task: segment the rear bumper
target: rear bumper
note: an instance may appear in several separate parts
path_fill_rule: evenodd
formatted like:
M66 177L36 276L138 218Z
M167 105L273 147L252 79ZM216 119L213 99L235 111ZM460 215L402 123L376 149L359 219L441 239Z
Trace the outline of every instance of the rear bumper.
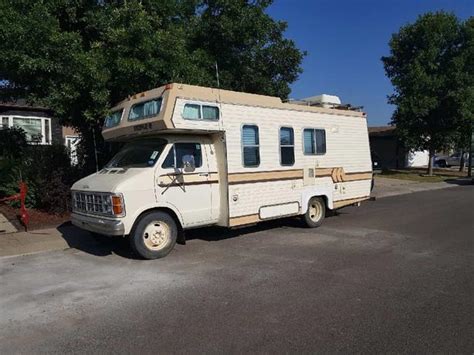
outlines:
M116 236L123 236L125 229L123 223L119 220L112 220L106 219L99 217L92 217L73 213L71 216L71 220L72 224L82 229L92 232L105 235Z

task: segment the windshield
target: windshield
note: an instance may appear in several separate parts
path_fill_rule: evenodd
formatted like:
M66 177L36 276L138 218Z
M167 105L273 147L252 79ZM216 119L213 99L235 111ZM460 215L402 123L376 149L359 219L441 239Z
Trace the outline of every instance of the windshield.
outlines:
M106 128L114 127L115 126L119 124L122 116L123 110L119 110L114 112L113 112L108 116L105 119L104 124Z
M157 139L152 141L146 141L129 143L118 153L114 157L104 168L138 168L151 167L155 165L167 143L167 141L163 139Z

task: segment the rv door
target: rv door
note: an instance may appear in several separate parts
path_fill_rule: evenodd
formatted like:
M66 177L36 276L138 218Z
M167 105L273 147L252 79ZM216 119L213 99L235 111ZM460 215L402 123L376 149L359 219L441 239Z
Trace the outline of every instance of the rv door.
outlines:
M166 157L161 166L157 170L158 175L157 182L157 198L158 202L162 201L175 207L181 215L184 223L184 227L204 225L210 223L212 219L212 209L211 186L208 153L209 143L197 139L179 142L176 142L169 147Z

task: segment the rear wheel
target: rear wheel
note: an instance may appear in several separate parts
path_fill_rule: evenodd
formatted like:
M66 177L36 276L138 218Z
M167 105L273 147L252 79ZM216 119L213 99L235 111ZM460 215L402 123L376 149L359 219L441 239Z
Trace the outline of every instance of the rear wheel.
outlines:
M439 167L444 168L448 166L446 162L446 160L439 160L437 163L437 164Z
M308 207L306 214L304 216L304 221L308 227L313 228L320 226L322 222L325 217L326 205L324 201L321 197L314 197L309 200Z
M130 241L132 249L139 255L146 259L155 259L164 257L169 254L176 244L178 229L175 221L170 215L164 212L150 212L141 217L133 229L130 235Z

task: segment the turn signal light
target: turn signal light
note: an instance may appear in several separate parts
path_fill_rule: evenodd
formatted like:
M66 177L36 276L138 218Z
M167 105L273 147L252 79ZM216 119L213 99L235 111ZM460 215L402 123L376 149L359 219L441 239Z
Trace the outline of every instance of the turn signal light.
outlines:
M123 207L122 200L120 196L112 196L112 205L113 213L116 215L121 215L123 212Z

